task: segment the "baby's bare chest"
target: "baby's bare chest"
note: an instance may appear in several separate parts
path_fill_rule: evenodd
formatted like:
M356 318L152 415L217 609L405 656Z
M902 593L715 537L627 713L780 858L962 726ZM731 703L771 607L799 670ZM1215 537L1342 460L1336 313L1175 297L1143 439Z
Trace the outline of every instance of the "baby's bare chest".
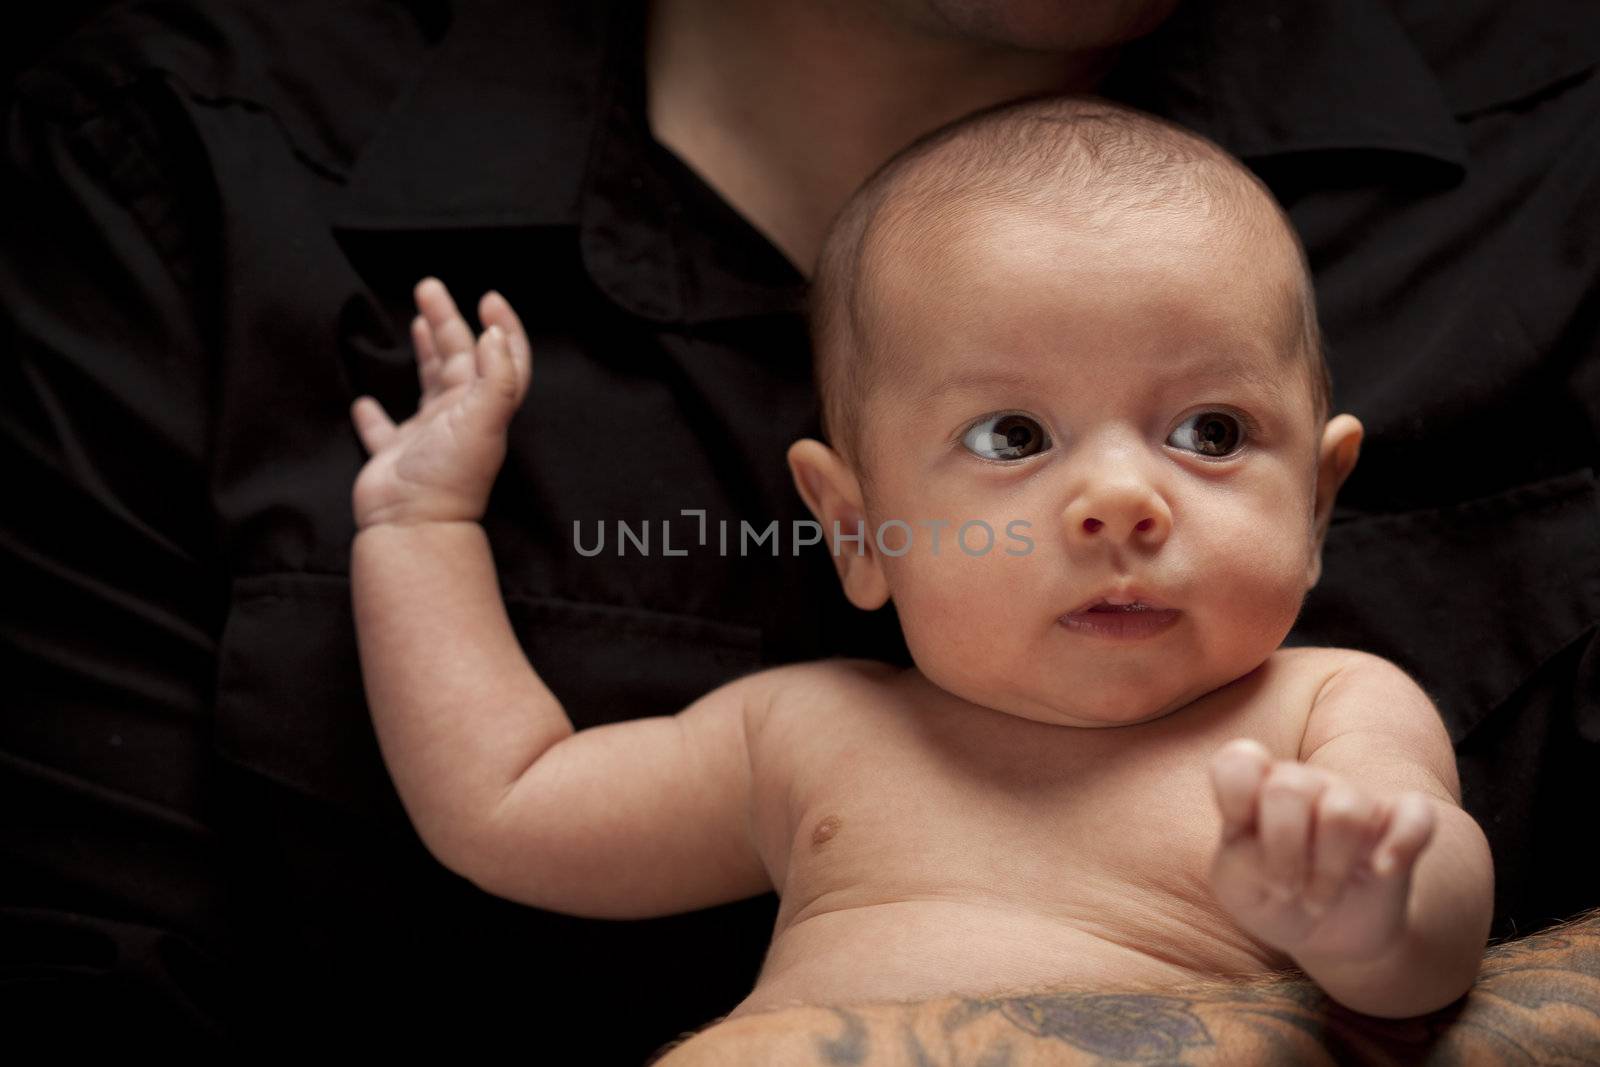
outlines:
M1295 758L1316 686L1296 684L1297 671L1279 669L1275 674L1214 694L1156 723L1098 731L1053 728L1024 720L981 722L981 730L888 699L876 709L835 707L774 725L764 744L784 743L784 757L757 758L758 828L782 897L777 931L819 915L906 901L964 902L1061 922L1107 922L1159 914L1176 930L1219 918L1205 876L1221 829L1208 772L1211 755L1231 737L1252 736L1280 758Z

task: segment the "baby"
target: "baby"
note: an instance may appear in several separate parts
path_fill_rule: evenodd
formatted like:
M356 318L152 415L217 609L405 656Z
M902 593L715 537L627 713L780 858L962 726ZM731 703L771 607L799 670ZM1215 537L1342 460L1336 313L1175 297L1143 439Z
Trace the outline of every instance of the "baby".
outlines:
M1250 173L1206 140L1121 107L1073 97L1007 105L932 134L896 157L855 195L831 230L815 279L813 328L828 444L803 439L787 457L799 492L826 532L847 597L863 610L894 600L915 668L840 659L779 667L733 680L678 713L578 731L522 654L503 607L481 517L531 372L528 340L504 298L486 295L476 338L438 281L419 284L413 335L423 392L419 411L397 427L368 396L351 409L370 459L354 485L353 595L363 674L382 754L422 841L441 862L490 893L542 908L597 918L649 917L706 907L776 889L782 901L759 981L732 1015L798 1004L835 1005L1083 985L1129 989L1297 967L1350 1009L1391 1018L1430 1012L1471 986L1491 923L1492 869L1485 835L1461 808L1453 752L1435 707L1402 669L1353 649L1280 647L1313 583L1335 494L1355 463L1362 427L1350 414L1328 419L1329 390L1305 258L1279 207Z

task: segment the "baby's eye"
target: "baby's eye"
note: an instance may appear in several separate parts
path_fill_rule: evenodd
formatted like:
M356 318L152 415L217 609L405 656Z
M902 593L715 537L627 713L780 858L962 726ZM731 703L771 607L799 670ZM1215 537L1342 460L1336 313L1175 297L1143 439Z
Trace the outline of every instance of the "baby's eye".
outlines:
M964 446L980 457L993 460L1017 460L1033 455L1050 447L1050 439L1038 421L1026 415L1008 413L988 416L973 424L966 432L962 440Z
M1244 427L1239 418L1225 411L1201 411L1185 420L1173 433L1167 441L1181 448L1186 448L1204 456L1217 458L1226 456L1236 452L1244 437Z

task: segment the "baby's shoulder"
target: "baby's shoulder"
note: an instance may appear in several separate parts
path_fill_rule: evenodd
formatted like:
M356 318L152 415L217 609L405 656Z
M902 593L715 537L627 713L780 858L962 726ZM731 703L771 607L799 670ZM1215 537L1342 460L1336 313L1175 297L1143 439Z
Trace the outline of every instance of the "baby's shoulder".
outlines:
M770 669L768 683L775 701L800 701L836 700L842 697L856 697L884 689L904 672L904 668L871 659L836 657L827 659L794 663Z
M1420 681L1401 666L1383 656L1354 649L1327 649L1318 667L1320 679L1300 746L1302 760L1333 750L1334 744L1348 738L1336 759L1349 759L1352 751L1363 766L1374 759L1408 761L1431 770L1433 776L1417 786L1460 804L1460 792L1452 740L1437 704Z
M1302 682L1308 678L1319 683L1319 690L1337 678L1344 684L1377 684L1410 688L1418 683L1403 667L1380 655L1353 648L1325 646L1280 647L1269 661L1283 678Z
M1298 712L1298 721L1302 727L1330 683L1349 667L1365 658L1377 658L1355 650L1328 646L1296 646L1278 648L1254 671L1216 694L1225 708L1246 707L1267 717L1278 727L1287 727L1292 713Z
M827 659L801 662L770 668L761 674L763 693L756 719L750 724L756 733L770 733L784 722L801 723L808 734L828 730L827 719L833 713L845 714L849 718L859 718L861 708L879 705L888 696L895 681L905 673L905 668L875 660L837 657Z
M1347 669L1375 661L1385 664L1389 662L1373 654L1354 649L1329 646L1285 646L1275 651L1266 664L1270 673L1285 683L1302 685L1308 681L1324 683Z

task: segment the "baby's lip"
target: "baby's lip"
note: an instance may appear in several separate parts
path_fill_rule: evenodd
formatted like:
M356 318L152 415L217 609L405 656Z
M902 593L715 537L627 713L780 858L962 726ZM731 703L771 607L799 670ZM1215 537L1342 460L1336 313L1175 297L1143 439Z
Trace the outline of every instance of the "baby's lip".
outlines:
M1169 604L1146 591L1135 587L1124 587L1105 591L1082 603L1065 614L1074 615L1090 611L1098 607L1112 609L1163 611L1172 609Z

